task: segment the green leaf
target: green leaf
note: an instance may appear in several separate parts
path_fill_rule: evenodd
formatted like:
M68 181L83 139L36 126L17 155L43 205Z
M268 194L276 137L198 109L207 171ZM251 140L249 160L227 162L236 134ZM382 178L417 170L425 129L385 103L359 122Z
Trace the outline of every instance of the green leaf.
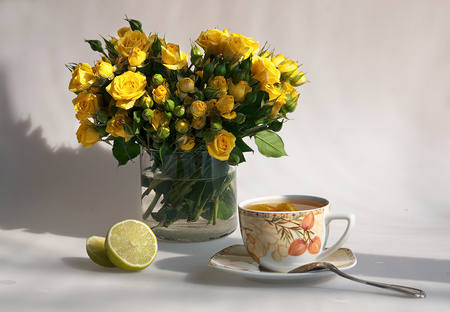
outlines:
M241 151L245 153L246 152L254 152L252 148L247 145L242 139L238 139L237 141L236 139L235 145L236 143L236 147L237 145Z
M118 160L119 164L119 166L121 165L125 165L128 161L133 159L139 155L140 153L140 146L136 142L131 140L125 143L125 139L121 137L119 137L114 139L113 148L112 147L113 156Z
M277 134L269 130L265 130L255 134L255 142L258 148L259 152L263 155L267 157L273 157L277 158L283 156L287 156L287 155L284 149L284 143L281 137Z
M160 156L163 163L164 161L164 159L171 154L172 154L173 150L171 149L170 145L167 140L164 140L160 148ZM163 165L165 165L164 163Z
M223 193L222 198L223 199L219 200L217 215L217 218L222 220L226 220L233 216L234 213L236 208L236 199L235 199L233 191L229 189Z

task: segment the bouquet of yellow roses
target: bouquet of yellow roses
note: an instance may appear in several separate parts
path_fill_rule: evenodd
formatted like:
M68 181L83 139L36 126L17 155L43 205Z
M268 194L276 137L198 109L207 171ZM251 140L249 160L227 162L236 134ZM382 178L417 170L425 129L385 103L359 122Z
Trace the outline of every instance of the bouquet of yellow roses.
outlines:
M111 143L114 156L121 166L139 155L141 148L158 150L161 164L164 158L176 152L191 153L204 150L213 158L231 165L236 165L245 161L244 153L254 151L242 140L247 137L254 139L260 153L269 157L278 157L286 155L283 141L277 133L287 119L287 115L296 109L299 95L295 88L307 82L304 73L299 71L299 65L281 54L276 55L266 49L259 49L259 44L252 39L236 33L211 29L202 32L196 41L191 43L190 56L183 53L177 44L171 43L155 34L145 35L139 21L126 18L130 26L121 28L117 32L118 38L98 40L86 40L94 51L101 53L101 59L92 67L86 63L72 63L65 65L73 72L68 89L76 94L73 104L80 124L76 134L79 143L88 148L100 141Z

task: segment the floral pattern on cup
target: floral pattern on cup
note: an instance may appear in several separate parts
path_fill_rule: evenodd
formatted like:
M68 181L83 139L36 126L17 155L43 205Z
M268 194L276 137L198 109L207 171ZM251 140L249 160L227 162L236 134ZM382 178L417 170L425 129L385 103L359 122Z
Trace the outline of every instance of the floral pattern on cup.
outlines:
M315 223L315 213L323 213L323 210L295 213L294 219L291 214L266 214L265 218L246 216L245 220L241 225L241 231L246 242L247 249L252 258L259 262L260 258L266 257L269 251L273 249L271 256L274 261L279 262L284 258L290 256L299 256L307 252L311 254L318 254L322 246L322 238L314 233L320 233L319 228L323 225ZM280 241L284 241L281 245Z

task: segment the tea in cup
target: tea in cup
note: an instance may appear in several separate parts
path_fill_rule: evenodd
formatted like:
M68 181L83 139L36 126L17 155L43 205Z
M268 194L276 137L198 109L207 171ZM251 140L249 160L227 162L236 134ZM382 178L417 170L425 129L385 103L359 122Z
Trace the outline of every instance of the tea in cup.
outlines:
M305 264L327 257L340 248L348 238L355 222L355 216L351 213L330 213L330 204L328 200L319 197L300 195L285 195L265 197L249 200L240 203L238 208L241 234L245 247L254 260L267 270L278 272L286 272ZM332 220L347 220L346 230L333 246L326 248L329 230L329 225Z

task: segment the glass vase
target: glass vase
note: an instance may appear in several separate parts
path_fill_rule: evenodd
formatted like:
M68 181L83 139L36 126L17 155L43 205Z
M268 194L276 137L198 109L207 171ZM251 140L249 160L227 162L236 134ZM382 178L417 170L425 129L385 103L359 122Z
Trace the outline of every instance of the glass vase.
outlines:
M236 204L236 168L224 161L220 161L210 156L207 151L189 152L175 152L162 158L159 150L141 148L140 158L141 178L141 195L142 219L150 226L157 237L161 239L184 242L195 242L215 239L231 234L237 226Z

